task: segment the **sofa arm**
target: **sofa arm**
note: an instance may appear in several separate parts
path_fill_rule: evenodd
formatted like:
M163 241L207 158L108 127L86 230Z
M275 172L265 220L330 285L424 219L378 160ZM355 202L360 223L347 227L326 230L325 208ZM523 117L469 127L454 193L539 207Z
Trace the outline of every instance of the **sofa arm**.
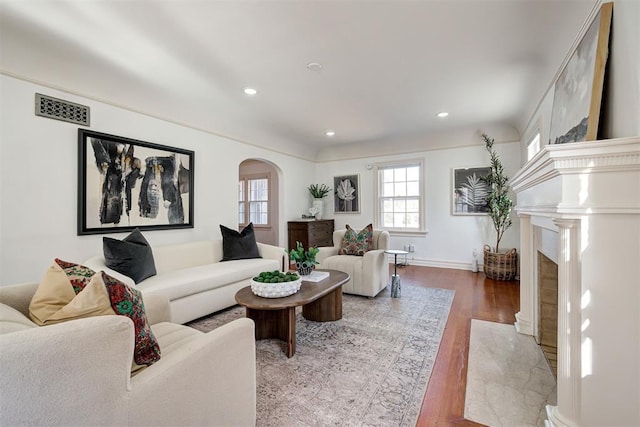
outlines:
M363 283L371 283L376 289L380 289L384 288L389 277L389 265L387 255L383 249L378 250L372 250L365 253L363 257L363 262L362 269L364 276Z
M213 425L228 426L254 426L256 419L256 378L254 324L250 319L242 318L193 338L132 378L131 408L129 424L139 426Z
M263 258L274 259L279 261L280 268L283 272L288 265L286 262L286 253L284 248L266 244L258 242L257 244L260 255Z
M1 425L123 425L127 423L124 401L129 383L134 345L134 326L129 318L122 316L99 316L0 335L0 364L2 371L0 378Z
M318 247L319 252L316 256L316 260L321 266L325 259L331 256L338 255L339 251L339 247L335 246L329 247Z
M149 295L143 294L143 300L146 314L149 325L153 325L158 323L171 321L171 311L169 298L164 295L158 294L153 294Z
M26 284L21 284L5 286L0 286L0 303L10 306L19 311L26 316L29 317L29 305L39 285L38 283L30 283Z

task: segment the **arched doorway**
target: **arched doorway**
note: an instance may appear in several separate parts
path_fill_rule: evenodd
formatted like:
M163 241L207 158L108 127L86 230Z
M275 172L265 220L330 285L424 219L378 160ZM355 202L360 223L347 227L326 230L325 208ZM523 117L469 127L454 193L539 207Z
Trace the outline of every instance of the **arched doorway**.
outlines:
M238 198L239 202L238 219L240 229L253 221L256 240L259 242L278 246L279 226L279 191L278 172L275 166L269 162L257 159L247 159L239 164L239 177Z

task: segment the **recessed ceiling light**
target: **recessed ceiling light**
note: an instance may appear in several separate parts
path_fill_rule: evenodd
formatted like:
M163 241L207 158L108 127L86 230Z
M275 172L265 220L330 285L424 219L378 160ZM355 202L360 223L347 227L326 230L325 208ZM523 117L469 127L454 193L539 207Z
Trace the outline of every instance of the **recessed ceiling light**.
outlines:
M315 62L311 62L307 64L307 68L312 71L317 71L315 72L322 70L323 67L322 64Z
M256 95L258 92L255 88L247 87L246 86L243 90L245 94L250 95Z
M448 116L450 114L447 112L439 112L438 114L437 112L437 117L442 118L444 118Z
M325 133L325 134L327 137L331 137L335 136L335 131L331 130L327 130Z

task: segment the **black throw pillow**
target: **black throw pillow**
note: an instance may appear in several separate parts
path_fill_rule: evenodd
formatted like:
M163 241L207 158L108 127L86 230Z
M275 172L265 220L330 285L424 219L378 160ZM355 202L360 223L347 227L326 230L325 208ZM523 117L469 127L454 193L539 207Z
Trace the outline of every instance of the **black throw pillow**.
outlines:
M223 261L257 258L261 258L257 245L253 228L253 224L249 223L241 232L228 228L222 225L220 227L223 240Z
M156 275L156 270L152 251L150 245L139 230L135 229L131 234L121 241L113 238L103 237L103 250L106 265L110 268L133 279L136 284L152 276Z

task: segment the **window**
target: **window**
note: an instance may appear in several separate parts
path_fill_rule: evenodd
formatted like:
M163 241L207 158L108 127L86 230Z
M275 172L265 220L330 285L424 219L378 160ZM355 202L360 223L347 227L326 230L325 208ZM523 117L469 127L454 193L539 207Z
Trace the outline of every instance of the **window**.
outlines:
M390 231L421 232L425 231L423 205L423 190L422 175L423 163L420 159L398 163L387 163L377 165L377 195L376 226Z
M538 130L533 138L532 138L527 147L527 160L531 160L535 154L537 154L540 150L540 134Z
M261 175L259 176L241 176L239 181L238 192L238 198L239 202L238 211L238 219L239 225L243 226L251 222L255 225L269 226L269 212L268 208L269 202L269 182L270 180L268 175Z

